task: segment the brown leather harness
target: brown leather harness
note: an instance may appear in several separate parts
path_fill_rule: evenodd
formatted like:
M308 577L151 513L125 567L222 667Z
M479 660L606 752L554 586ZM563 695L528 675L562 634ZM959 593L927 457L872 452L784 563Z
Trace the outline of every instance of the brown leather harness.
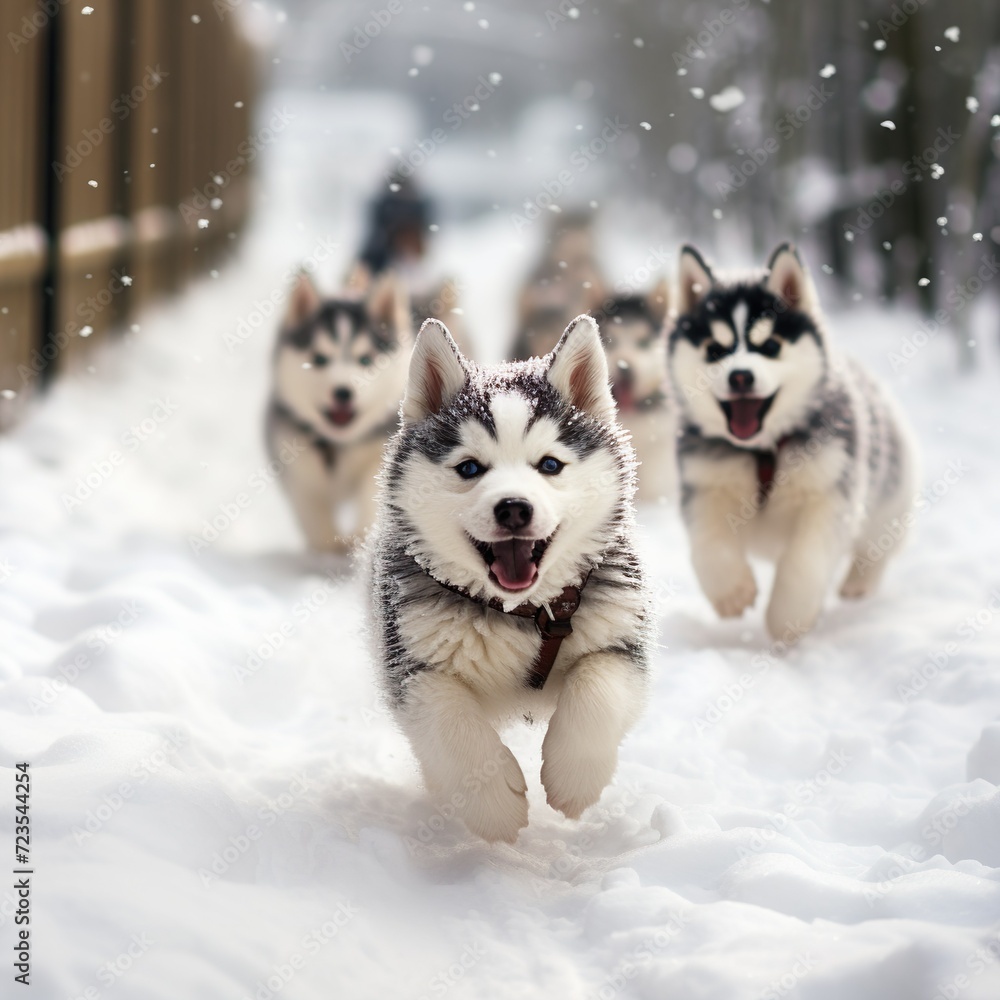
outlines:
M526 602L508 611L504 609L503 602L495 598L487 600L473 596L464 589L436 580L441 586L474 602L495 611L517 617L532 619L542 641L527 678L528 686L540 691L548 679L562 643L573 631L571 619L580 606L583 590L589 578L589 572L580 585L567 587L553 600L544 602L541 606Z

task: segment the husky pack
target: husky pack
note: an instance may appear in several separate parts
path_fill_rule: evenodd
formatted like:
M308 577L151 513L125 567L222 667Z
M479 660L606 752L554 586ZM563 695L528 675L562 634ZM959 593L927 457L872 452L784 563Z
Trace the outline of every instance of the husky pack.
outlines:
M267 445L272 458L294 455L293 461L281 460L281 479L310 548L344 553L374 519L376 478L385 442L396 428L398 410L404 387L412 330L407 299L391 275L374 281L366 298L321 298L307 276L301 276L293 291L273 359L273 389L266 420Z
M907 426L883 387L855 361L841 355L827 332L813 283L793 246L785 243L774 252L765 273L740 280L718 279L695 248L684 246L680 259L678 320L669 338L669 365L681 419L679 454L682 512L689 533L693 564L703 591L721 617L737 617L755 602L758 590L747 556L755 554L776 562L775 578L765 617L771 635L790 643L813 627L835 575L844 572L839 594L849 598L865 596L877 585L887 562L902 541L916 482L916 456ZM881 558L869 557L874 542Z
M465 359L443 325L433 320L423 324L412 357L399 431L390 444L380 479L379 516L367 546L371 570L372 630L387 695L432 792L451 804L472 831L487 840L513 841L527 821L526 781L520 766L500 737L501 728L514 721L549 719L542 749L541 781L551 805L573 819L596 801L616 770L618 747L643 707L650 647L649 600L633 541L634 456L616 417L604 354L594 320L582 315L567 328L555 349L544 358L486 367Z

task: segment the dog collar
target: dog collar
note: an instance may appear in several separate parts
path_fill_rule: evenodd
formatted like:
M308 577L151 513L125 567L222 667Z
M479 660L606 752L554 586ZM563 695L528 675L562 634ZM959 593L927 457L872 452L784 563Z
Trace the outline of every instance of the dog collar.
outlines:
M346 446L332 441L321 434L310 424L298 416L281 400L275 400L275 409L282 418L292 424L294 428L308 438L310 445L319 451L327 468L333 469L337 448ZM383 436L389 436L397 427L397 419L394 415L390 420L378 425L367 434L350 444L362 444Z
M548 679L562 643L573 631L571 619L580 606L583 590L590 577L589 571L579 586L567 586L555 599L538 605L527 602L507 611L499 599L491 598L487 600L471 594L466 590L441 581L431 576L440 586L480 605L501 613L533 620L542 641L527 678L529 686L540 691Z
M758 490L757 499L758 507L762 507L767 501L773 489L778 458L785 446L793 439L794 435L785 435L778 440L773 450L755 450Z

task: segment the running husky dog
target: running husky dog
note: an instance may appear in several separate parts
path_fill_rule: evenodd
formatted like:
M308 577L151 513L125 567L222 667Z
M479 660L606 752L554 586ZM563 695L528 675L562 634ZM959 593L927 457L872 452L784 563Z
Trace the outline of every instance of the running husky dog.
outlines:
M307 276L302 275L294 288L274 355L274 387L267 415L266 435L270 456L281 461L281 478L308 544L315 549L344 553L375 517L375 479L385 443L397 426L399 404L405 384L408 348L412 339L408 302L391 276L375 281L366 300L345 298L322 299ZM338 530L346 505L355 506L354 530Z
M619 745L643 707L650 642L650 603L632 541L634 457L617 419L596 323L581 315L566 330L553 352L541 359L482 368L462 356L444 325L430 319L423 325L413 353L399 431L387 451L381 477L379 515L368 544L372 572L373 630L389 696L431 791L450 803L472 831L488 841L514 841L528 816L525 775L496 729L519 717L551 717L543 744L541 778L549 804L574 819L597 800L615 772Z
M647 295L632 294L612 296L591 313L598 322L608 358L614 396L622 424L630 433L639 462L637 499L653 502L674 495L676 479L676 409L668 397L668 381L665 325L668 311L668 285L664 279Z
M814 626L835 573L846 558L852 562L839 592L845 597L863 597L877 585L891 552L898 546L915 487L916 454L904 422L881 386L858 363L838 355L825 330L814 286L794 247L786 243L773 252L765 275L730 282L717 279L698 252L687 245L681 253L679 318L669 340L671 374L682 415L679 454L683 513L690 537L694 567L704 592L721 617L736 617L754 603L758 590L746 555L751 552L775 560L777 569L765 620L772 635L792 642ZM874 542L882 555L874 562L867 553ZM883 544L891 528L897 536L886 551Z

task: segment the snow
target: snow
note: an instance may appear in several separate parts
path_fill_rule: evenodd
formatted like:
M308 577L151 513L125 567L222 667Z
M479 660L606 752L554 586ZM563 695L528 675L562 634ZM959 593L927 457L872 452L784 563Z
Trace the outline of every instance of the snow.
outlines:
M531 822L515 845L488 847L423 795L406 744L379 703L362 628L364 598L350 566L302 554L290 514L267 466L260 435L273 319L262 314L298 260L335 245L322 273L331 287L357 243L361 199L378 183L388 143L375 127L355 128L352 156L322 156L316 97L278 96L301 113L265 159L259 213L236 262L150 313L87 370L62 380L0 444L0 760L3 764L2 829L13 830L13 762L31 761L33 997L172 998L470 997L739 998L993 1000L1000 989L1000 543L995 428L1000 420L995 300L987 289L968 311L983 357L977 376L957 375L948 328L928 340L914 315L861 306L831 319L844 344L887 378L916 426L924 450L925 482L911 542L867 603L831 602L815 632L787 654L772 646L757 610L739 622L718 622L693 580L683 531L672 508L639 511L661 632L649 711L623 746L617 780L578 823L548 809L538 783L541 731L516 727L508 737L529 778ZM438 246L448 266L463 269L465 318L488 357L509 330L514 288L530 257L502 212L443 227ZM0 890L0 939L10 955L15 898L10 878ZM348 121L348 110L331 99L328 121ZM191 542L206 533L219 535L203 552Z

